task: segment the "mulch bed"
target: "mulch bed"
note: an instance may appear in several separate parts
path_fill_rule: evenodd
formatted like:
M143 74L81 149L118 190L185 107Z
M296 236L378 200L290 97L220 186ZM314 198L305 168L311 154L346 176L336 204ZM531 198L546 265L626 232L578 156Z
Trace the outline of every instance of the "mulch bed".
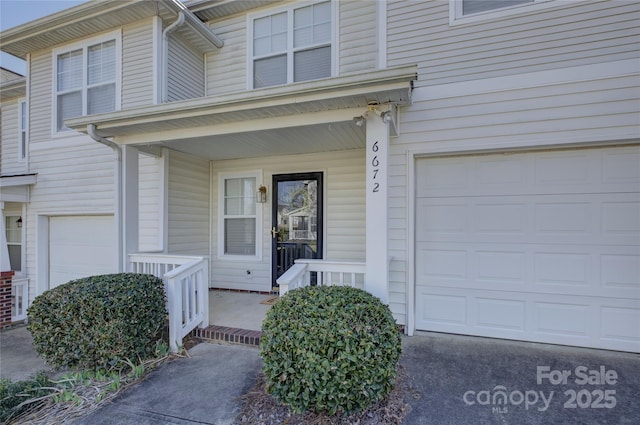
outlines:
M408 381L407 373L402 366L398 366L398 373L394 389L385 400L374 404L362 411L350 414L344 413L331 416L313 413L298 414L292 413L288 407L282 405L274 398L265 392L265 382L263 373L258 374L256 385L242 398L242 408L232 425L278 425L282 424L291 425L399 425L412 408L405 402L405 398L411 390Z

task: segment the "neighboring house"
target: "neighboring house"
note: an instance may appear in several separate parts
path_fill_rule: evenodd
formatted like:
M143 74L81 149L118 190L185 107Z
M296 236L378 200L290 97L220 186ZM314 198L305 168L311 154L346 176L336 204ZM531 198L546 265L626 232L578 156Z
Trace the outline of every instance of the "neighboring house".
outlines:
M87 274L131 270L129 254L147 250L175 255L208 257L209 287L270 292L278 273L279 228L278 195L292 182L317 186L314 254L329 264L338 260L364 264L366 289L383 299L408 334L424 330L640 352L640 35L640 3L629 1L504 0L500 1L228 1L92 1L0 33L3 51L28 60L26 83L6 97L2 82L2 216L10 227L21 216L21 233L20 276L29 279L30 298L69 279ZM25 197L13 199L9 190L21 190ZM267 199L260 199L259 186L267 187Z

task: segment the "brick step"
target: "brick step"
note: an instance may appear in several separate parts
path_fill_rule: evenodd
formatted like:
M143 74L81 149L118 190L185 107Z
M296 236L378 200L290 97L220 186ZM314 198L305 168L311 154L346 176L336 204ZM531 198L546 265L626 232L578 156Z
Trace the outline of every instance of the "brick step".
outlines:
M261 331L250 330L213 325L203 329L197 327L193 332L195 337L203 340L223 342L234 344L238 344L256 347L259 347L261 334Z

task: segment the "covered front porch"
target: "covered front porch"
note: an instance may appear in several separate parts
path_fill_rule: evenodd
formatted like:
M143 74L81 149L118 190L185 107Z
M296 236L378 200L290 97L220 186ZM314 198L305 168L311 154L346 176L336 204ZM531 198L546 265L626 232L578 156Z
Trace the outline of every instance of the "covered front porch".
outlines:
M182 344L183 339L193 331L197 337L251 345L259 345L261 325L268 310L276 299L290 290L312 284L321 285L345 285L364 289L366 264L362 262L353 262L301 259L278 279L279 291L274 293L238 291L209 288L209 278L208 259L204 257L144 253L129 255L132 272L151 274L163 279L167 296L167 309L169 313L169 338L172 351L177 351Z
M71 119L65 124L114 149L121 161L117 174L119 193L116 220L119 224L121 269L154 274L166 280L173 349L191 329L208 327L210 317L205 295L209 288L285 293L290 289L311 284L344 284L361 287L389 304L388 201L389 140L397 131L399 107L410 103L415 67L403 67L220 96L167 103L146 108ZM159 236L152 250L161 254L142 253L143 218L155 217ZM158 159L156 184L143 181L142 155ZM160 214L144 213L141 198L146 197L158 185Z

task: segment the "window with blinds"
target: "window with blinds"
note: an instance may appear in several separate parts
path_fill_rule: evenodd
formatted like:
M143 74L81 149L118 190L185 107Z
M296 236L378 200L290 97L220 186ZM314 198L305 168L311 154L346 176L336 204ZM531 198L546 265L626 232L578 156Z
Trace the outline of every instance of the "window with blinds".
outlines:
M258 174L236 175L221 176L221 232L222 236L221 240L222 254L228 256L258 257L259 253L258 234L258 219L259 209L256 203L256 195L258 178Z
M252 62L251 67L253 88L258 88L330 77L332 73L332 2L322 2L297 8L295 3L289 8L270 15L254 18L250 21Z
M56 116L55 127L56 131L64 131L68 130L64 123L66 119L87 115L109 112L118 109L118 58L119 38L115 36L101 41L94 41L62 52L58 51L55 56L56 90Z

